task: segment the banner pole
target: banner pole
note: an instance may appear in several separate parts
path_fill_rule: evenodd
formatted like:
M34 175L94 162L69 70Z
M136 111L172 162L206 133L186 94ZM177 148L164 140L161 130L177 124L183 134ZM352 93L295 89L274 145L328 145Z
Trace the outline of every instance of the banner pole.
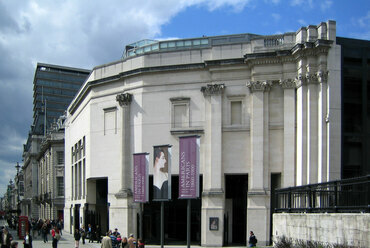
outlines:
M161 248L164 248L164 201L161 201Z
M187 204L187 248L188 248L192 247L190 246L191 240L191 199L188 199Z

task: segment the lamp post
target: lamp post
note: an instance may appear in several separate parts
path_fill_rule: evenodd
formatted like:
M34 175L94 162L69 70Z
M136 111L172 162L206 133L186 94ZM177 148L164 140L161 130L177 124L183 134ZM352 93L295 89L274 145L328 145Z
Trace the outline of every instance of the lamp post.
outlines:
M19 179L20 181L19 174L19 170L21 166L20 166L18 162L17 163L15 167L17 172L16 177L16 186L15 184L17 190L16 194L17 194L17 214L19 217L20 213L20 184Z

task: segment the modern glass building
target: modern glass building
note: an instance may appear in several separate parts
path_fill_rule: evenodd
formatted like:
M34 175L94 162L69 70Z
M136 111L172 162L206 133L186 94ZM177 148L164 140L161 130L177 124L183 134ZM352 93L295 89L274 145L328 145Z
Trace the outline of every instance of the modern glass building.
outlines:
M342 179L368 175L370 172L370 41L337 37L336 41L341 47L341 58L342 68L341 72L342 90L342 168L341 174Z
M54 122L65 112L68 106L87 77L91 72L88 70L54 65L38 63L36 69L33 83L34 85L33 89L34 93L33 108L34 131L39 134L43 134L49 127ZM46 130L43 128L46 126ZM46 120L46 125L44 124Z

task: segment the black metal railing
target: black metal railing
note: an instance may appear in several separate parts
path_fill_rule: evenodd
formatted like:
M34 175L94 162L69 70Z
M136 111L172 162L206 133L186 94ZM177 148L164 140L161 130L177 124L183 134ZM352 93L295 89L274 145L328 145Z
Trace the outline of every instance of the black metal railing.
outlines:
M325 183L314 184L302 186L277 189L275 192L276 205L275 210L276 213L283 212L358 212L370 212L370 175L362 177L333 181Z

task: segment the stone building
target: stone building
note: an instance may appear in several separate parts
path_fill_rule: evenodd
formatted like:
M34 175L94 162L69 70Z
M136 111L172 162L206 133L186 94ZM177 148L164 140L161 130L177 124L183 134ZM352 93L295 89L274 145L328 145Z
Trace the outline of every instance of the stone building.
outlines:
M90 72L88 70L41 63L37 63L33 83L33 122L30 129L26 143L23 147L23 159L24 163L23 167L24 175L24 197L21 204L21 210L22 214L31 218L39 218L39 205L40 201L39 192L38 163L37 158L41 148L41 144L51 126L59 117L63 115L70 103Z
M39 204L39 217L43 219L51 219L49 220L63 219L64 207L64 121L65 117L63 116L58 119L58 122L53 125L47 135L42 141L39 153L37 157L38 167L38 192L39 194L37 200Z
M185 244L186 238L186 201L178 199L179 147L179 136L200 135L200 198L192 200L192 214L191 239L193 243L214 247L232 244L246 245L249 230L253 230L261 245L269 243L271 238L271 211L274 203L270 192L277 188L327 181L340 178L341 125L340 48L336 43L336 22L329 21L301 28L297 32L267 36L244 34L161 41L144 41L128 45L121 60L95 68L68 108L65 135L65 183L65 228L70 231L81 225L100 225L103 231L117 227L123 235L140 233L149 244L158 244L160 239L159 204L150 198L148 203L140 205L132 201L132 155L136 153L149 152L149 165L153 163L153 146L167 144L172 145L172 200L165 203L165 243ZM210 228L210 218L219 220L217 228ZM153 175L153 167L149 166L149 174Z

